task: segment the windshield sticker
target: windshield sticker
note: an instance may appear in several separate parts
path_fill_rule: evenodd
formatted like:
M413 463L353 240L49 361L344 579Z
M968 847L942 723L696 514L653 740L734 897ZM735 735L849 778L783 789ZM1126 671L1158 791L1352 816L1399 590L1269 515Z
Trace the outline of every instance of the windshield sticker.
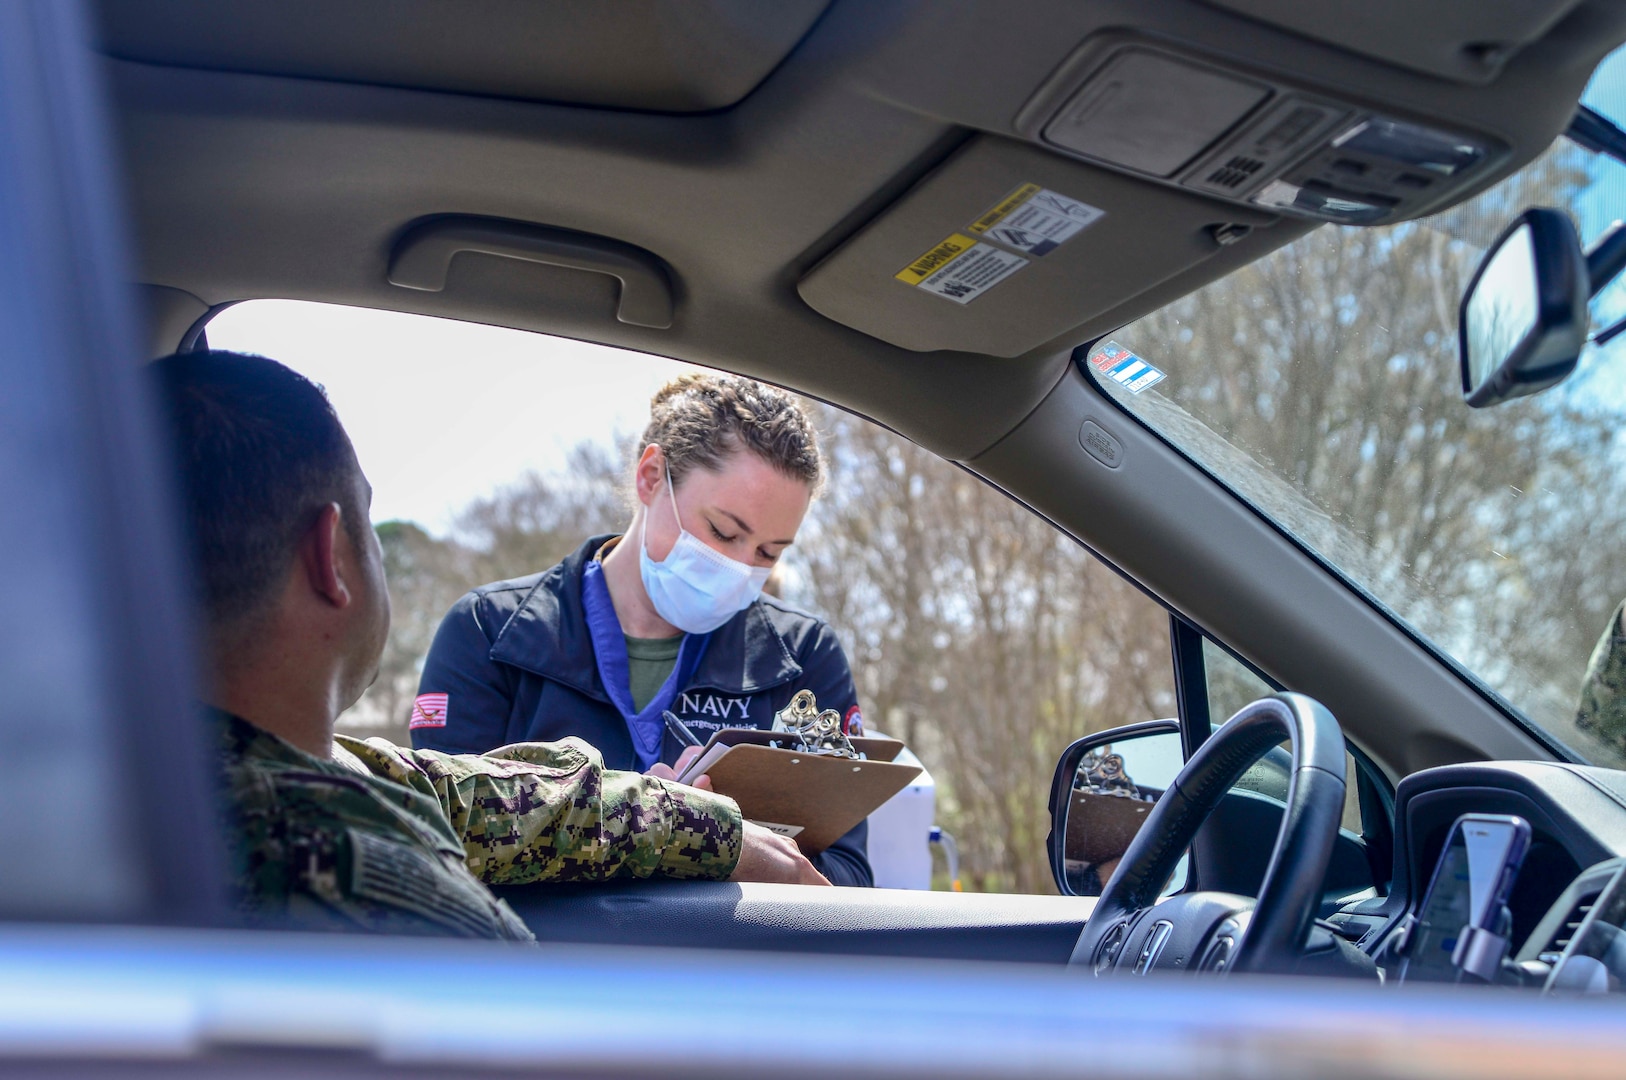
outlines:
M1109 378L1136 394L1162 381L1167 375L1113 341L1107 341L1092 350L1088 361L1105 377Z
M964 305L1026 265L1029 260L956 232L894 276L900 281Z
M1017 188L971 225L970 231L1035 256L1045 255L1104 216L1103 210L1028 182Z

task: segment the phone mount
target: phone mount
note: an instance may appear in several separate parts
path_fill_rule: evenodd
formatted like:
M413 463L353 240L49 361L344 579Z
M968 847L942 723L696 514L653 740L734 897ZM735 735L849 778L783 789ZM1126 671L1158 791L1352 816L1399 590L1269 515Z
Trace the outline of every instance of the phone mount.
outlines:
M1469 925L1462 929L1452 953L1452 964L1465 973L1487 983L1501 982L1505 960L1509 951L1512 920L1510 910L1504 905L1499 909L1494 930ZM1418 920L1414 914L1406 914L1388 938L1381 952L1396 957L1408 956L1414 943Z
M1470 925L1464 928L1452 953L1452 963L1466 973L1488 983L1497 981L1510 947L1511 913L1504 905L1499 911L1495 931Z

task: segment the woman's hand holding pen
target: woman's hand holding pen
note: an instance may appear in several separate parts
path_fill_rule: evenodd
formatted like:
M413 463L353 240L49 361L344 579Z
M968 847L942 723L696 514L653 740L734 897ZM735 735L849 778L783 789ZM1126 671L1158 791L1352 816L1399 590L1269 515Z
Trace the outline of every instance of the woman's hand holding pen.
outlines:
M646 774L661 779L676 781L704 749L700 746L688 746L682 751L673 767L658 762L650 768ZM709 776L703 775L686 782L691 786L704 791L712 791L713 789Z

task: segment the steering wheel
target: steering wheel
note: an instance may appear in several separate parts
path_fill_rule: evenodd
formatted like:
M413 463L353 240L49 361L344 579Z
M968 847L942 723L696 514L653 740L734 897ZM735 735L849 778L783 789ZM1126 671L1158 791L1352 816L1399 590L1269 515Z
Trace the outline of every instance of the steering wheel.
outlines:
M1140 975L1153 970L1281 972L1290 970L1306 947L1343 810L1346 747L1337 721L1327 709L1304 694L1282 693L1247 704L1206 740L1157 802L1108 881L1073 951L1069 965L1086 967L1098 976L1124 969ZM1284 740L1291 744L1292 766L1283 818L1257 899L1219 892L1192 892L1158 901L1180 859L1218 803L1249 767Z

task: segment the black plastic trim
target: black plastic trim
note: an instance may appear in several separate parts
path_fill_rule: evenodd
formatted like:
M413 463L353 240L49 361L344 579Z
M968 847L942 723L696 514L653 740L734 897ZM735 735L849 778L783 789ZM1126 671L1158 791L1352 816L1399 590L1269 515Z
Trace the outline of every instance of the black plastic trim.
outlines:
M1203 654L1204 635L1192 624L1177 613L1170 612L1170 634L1178 716L1180 721L1184 757L1188 761L1212 732L1212 718L1206 676L1206 663Z

